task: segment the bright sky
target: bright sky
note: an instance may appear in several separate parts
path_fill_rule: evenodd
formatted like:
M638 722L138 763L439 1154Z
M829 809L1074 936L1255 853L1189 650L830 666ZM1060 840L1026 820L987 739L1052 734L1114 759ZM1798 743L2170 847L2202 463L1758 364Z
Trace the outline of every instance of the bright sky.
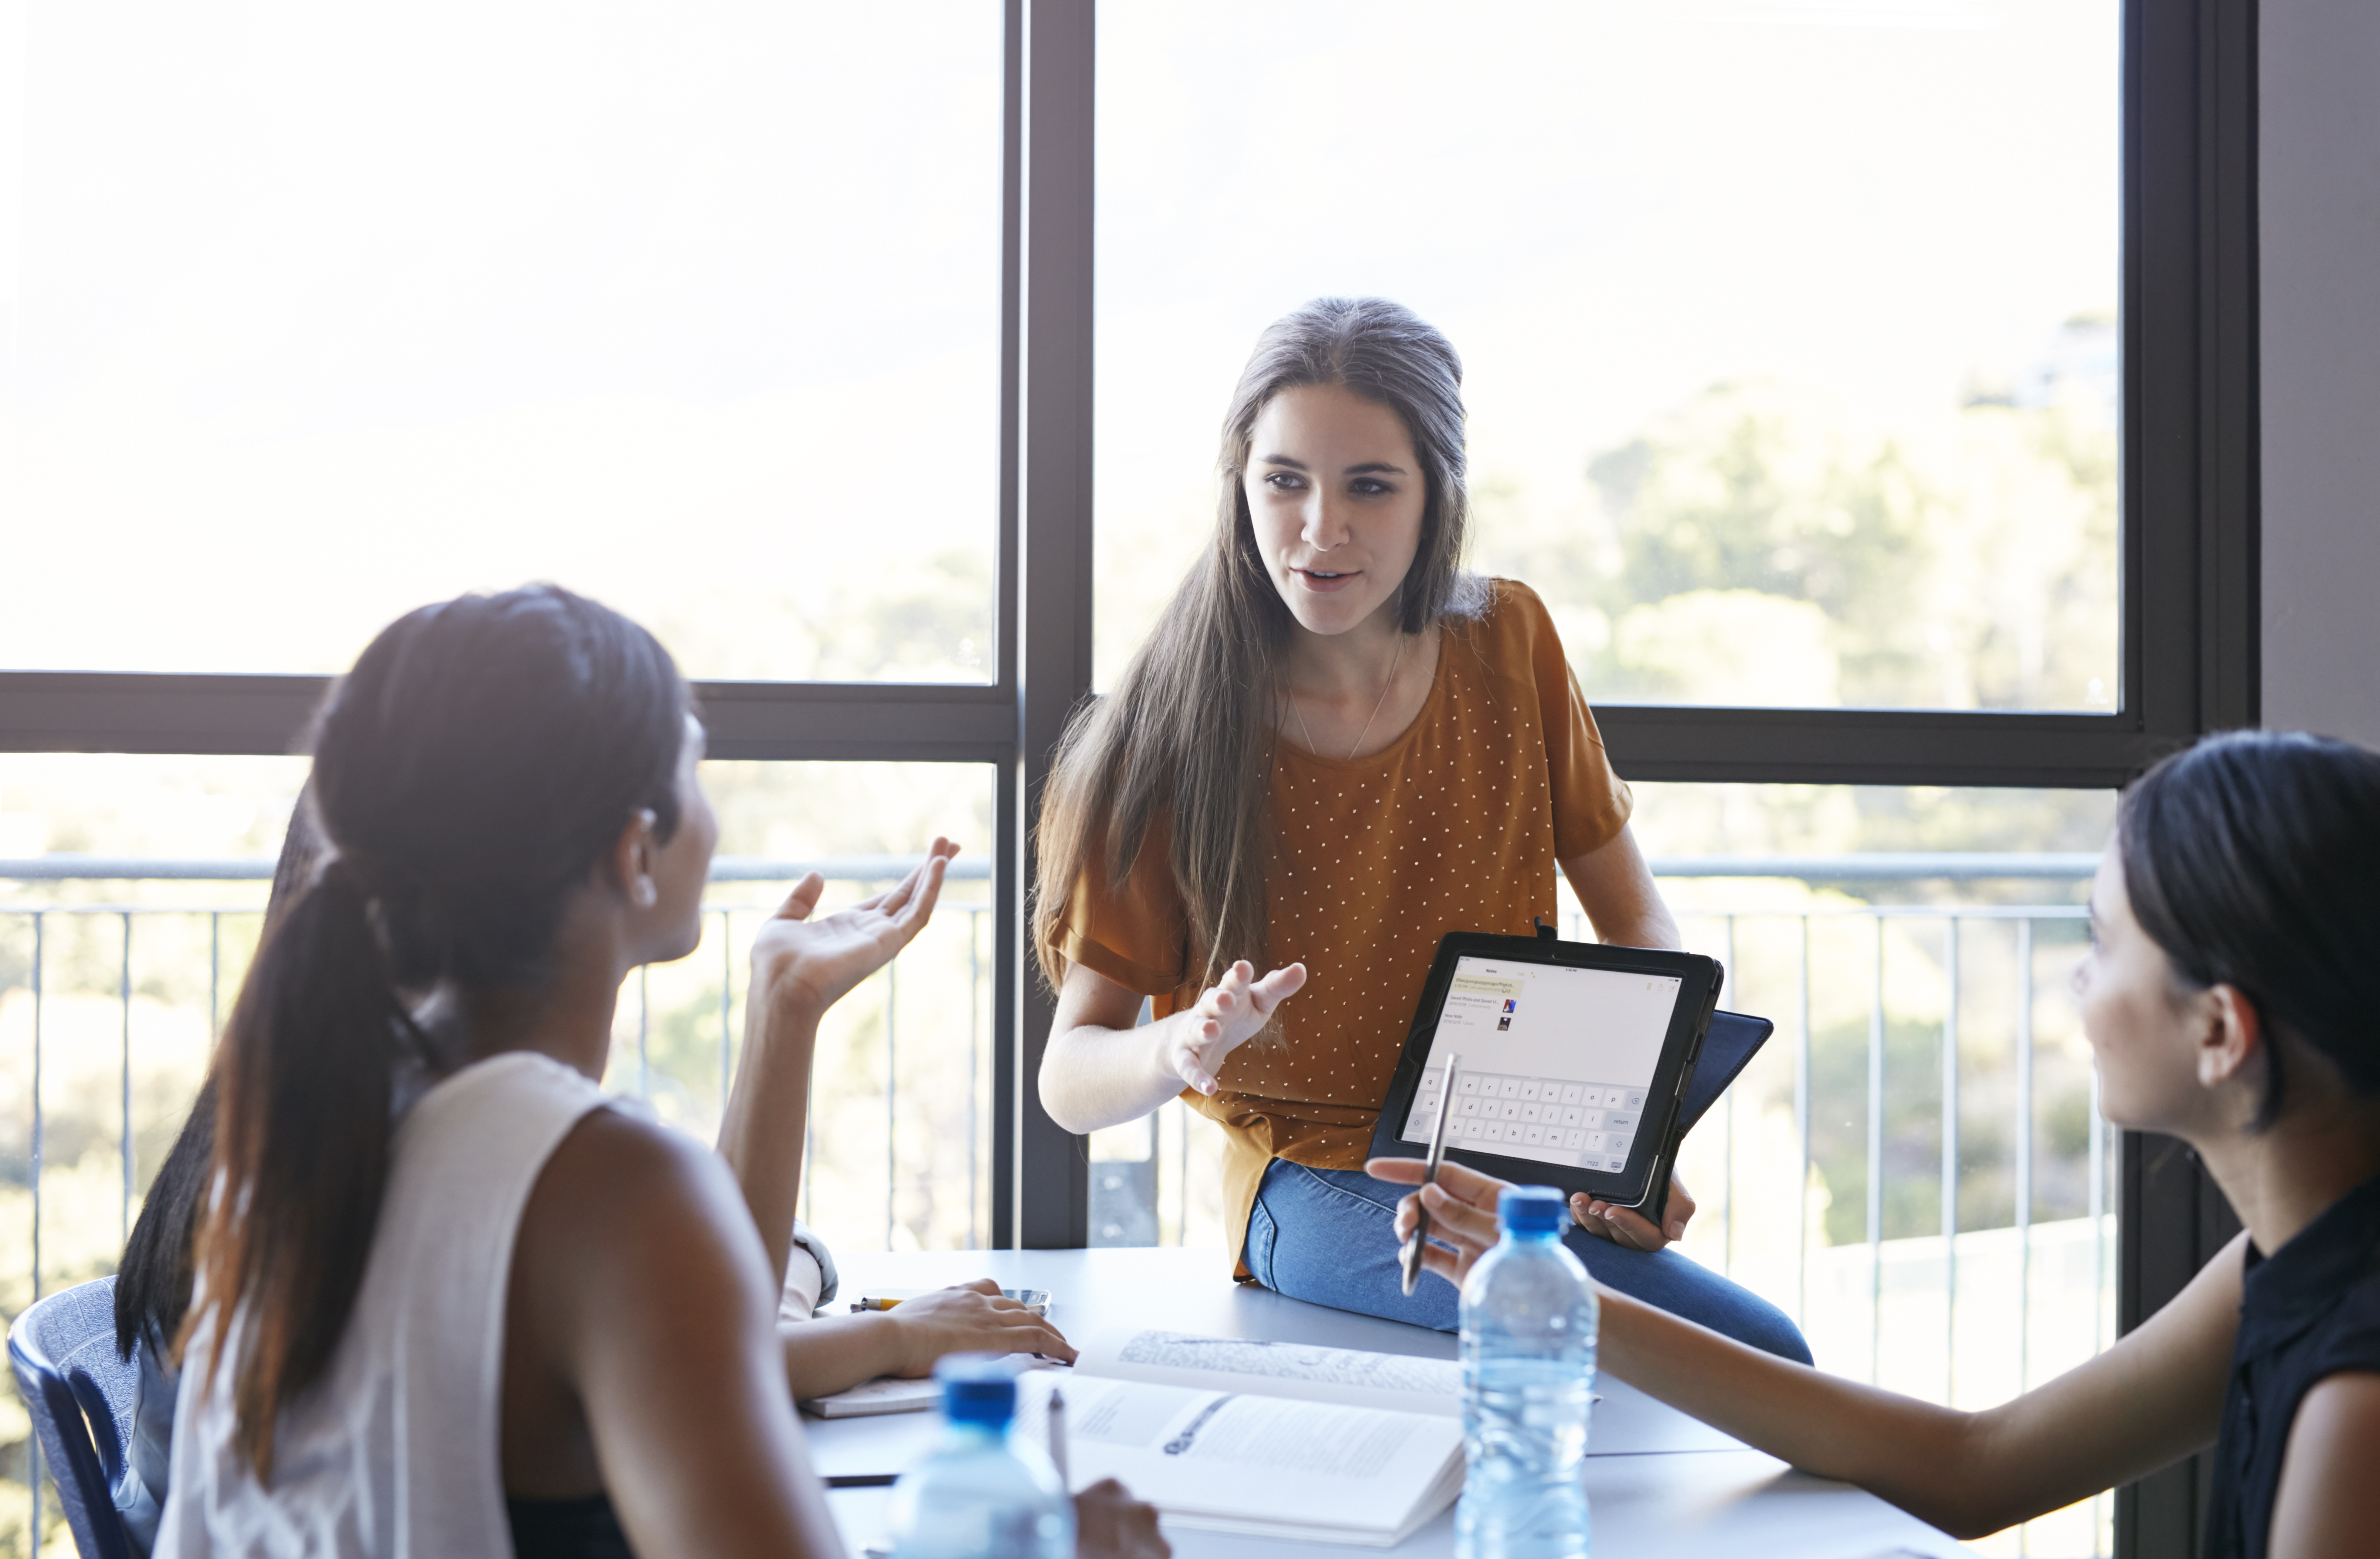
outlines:
M990 549L996 473L1000 7L990 0L914 0L909 6L424 4L378 11L273 0L0 0L0 550L11 585L0 622L0 666L158 670L334 671L397 611L461 588L556 576L652 622L700 675L803 675L783 615L829 593L892 589L940 548ZM1971 372L2022 369L2067 315L2116 301L2116 0L1510 0L1490 7L1378 0L1134 0L1101 8L1099 507L1109 555L1128 542L1160 584L1206 523L1217 419L1260 326L1318 292L1395 296L1446 329L1467 358L1475 471L1555 510L1575 502L1586 457L1717 379L1769 373L1820 386L1886 422L1945 416Z
M295 0L83 0L0 4L25 101L23 146L0 163L0 210L18 224L6 255L7 446L0 451L0 554L19 584L0 621L0 665L238 671L340 670L398 611L467 587L557 576L651 622L704 674L800 674L775 643L782 608L955 543L989 549L997 483L1001 16L984 0L916 0L898 7L765 4L584 5L577 0L328 7Z
M2044 356L2063 320L2117 304L2119 224L2119 6L2112 0L1510 0L1489 7L1392 0L1140 0L1100 12L1099 502L1102 540L1125 539L1132 568L1107 573L1111 594L1177 574L1210 524L1217 429L1240 367L1263 326L1310 296L1330 293L1396 297L1448 332L1465 360L1474 479L1513 484L1524 504L1562 512L1583 494L1585 462L1693 393L1723 380L1771 375L1832 393L1860 420L1916 431L1949 417L1973 374L2012 376ZM1102 671L1111 676L1129 634L1100 633Z

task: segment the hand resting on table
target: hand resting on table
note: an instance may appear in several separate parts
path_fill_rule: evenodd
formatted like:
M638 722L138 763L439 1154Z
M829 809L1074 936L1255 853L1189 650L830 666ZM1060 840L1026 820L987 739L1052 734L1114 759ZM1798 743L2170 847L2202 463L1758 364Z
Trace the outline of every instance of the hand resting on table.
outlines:
M880 1313L906 1344L905 1352L889 1372L912 1379L930 1375L937 1361L952 1352L1032 1353L1072 1363L1077 1356L1075 1347L1043 1316L1033 1313L1020 1301L1003 1295L996 1280L987 1278L917 1295Z
M1076 1351L1052 1324L1000 1292L998 1284L989 1278L921 1294L888 1310L780 1323L778 1333L789 1387L796 1400L827 1396L883 1375L917 1378L930 1374L938 1360L952 1352L1036 1353L1072 1363Z

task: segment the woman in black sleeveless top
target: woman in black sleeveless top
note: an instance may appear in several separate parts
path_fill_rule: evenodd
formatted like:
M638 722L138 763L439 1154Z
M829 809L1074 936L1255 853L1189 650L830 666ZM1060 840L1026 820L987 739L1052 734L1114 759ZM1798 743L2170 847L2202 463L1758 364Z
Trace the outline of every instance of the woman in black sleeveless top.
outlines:
M1603 1295L1601 1359L1614 1374L1810 1472L1856 1482L1960 1536L1981 1535L2070 1504L2216 1444L2205 1553L2223 1559L2380 1554L2380 754L2311 736L2235 732L2164 761L2131 789L2092 894L2093 945L2073 980L2111 1122L2178 1137L2196 1151L2246 1227L2171 1302L2096 1359L1995 1409L1962 1413L1847 1382L1748 1348L1609 1291ZM1421 1195L1451 1249L1429 1252L1431 1268L1457 1280L1494 1238L1495 1180L1451 1165ZM1413 1182L1415 1160L1375 1160L1376 1175ZM1414 1218L1408 1197L1397 1226L1402 1239Z

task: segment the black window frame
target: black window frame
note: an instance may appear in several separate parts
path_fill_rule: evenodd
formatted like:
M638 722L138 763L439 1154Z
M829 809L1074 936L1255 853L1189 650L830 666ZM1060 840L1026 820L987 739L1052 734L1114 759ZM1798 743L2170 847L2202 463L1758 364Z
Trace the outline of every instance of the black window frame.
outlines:
M2107 714L1599 706L1597 714L1616 765L1628 779L2107 788L2204 731L2257 724L2259 671L2254 0L2127 0L2123 17L2121 704ZM1030 822L1052 743L1091 684L1095 0L1005 0L997 672L990 685L699 683L715 755L738 759L968 761L996 766L993 1244L1042 1248L1087 1244L1087 1161L1083 1142L1049 1120L1035 1086L1053 1003L1029 970L1022 931L1032 871ZM0 750L279 755L289 751L328 679L308 676L0 671ZM2171 1296L2228 1232L2219 1196L2165 1144L2134 1137L2124 1143L2119 1309L2127 1330ZM2121 1492L2119 1553L2181 1553L2194 1548L2204 1475L2187 1465Z

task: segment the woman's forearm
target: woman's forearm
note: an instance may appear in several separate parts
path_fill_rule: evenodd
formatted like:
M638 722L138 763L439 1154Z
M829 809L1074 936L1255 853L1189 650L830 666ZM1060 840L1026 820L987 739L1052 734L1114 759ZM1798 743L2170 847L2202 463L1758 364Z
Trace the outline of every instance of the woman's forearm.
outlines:
M801 1000L783 996L765 997L758 985L747 1005L745 1040L721 1123L717 1148L735 1174L768 1253L772 1282L783 1286L799 1196L812 1061L820 1015Z
M1607 1288L1601 1294L1600 1361L1612 1374L1665 1402L1814 1475L1854 1482L1957 1536L1980 1535L2009 1524L2002 1513L2022 1505L1993 1474L1979 1416L1944 1408L1849 1381L1762 1352Z
M1599 939L1609 944L1677 950L1684 946L1679 928L1629 828L1625 828L1597 849L1559 862Z
M831 1396L882 1375L900 1373L909 1366L905 1344L889 1311L875 1311L835 1316L824 1316L792 1323L781 1323L778 1328L788 1386L796 1401Z
M1043 1106L1052 1119L1070 1132L1087 1132L1144 1118L1183 1091L1184 1079L1160 1065L1160 1057L1176 1025L1201 1021L1187 1010L1136 1028L1108 1028L1087 1023L1052 1031L1038 1080Z

